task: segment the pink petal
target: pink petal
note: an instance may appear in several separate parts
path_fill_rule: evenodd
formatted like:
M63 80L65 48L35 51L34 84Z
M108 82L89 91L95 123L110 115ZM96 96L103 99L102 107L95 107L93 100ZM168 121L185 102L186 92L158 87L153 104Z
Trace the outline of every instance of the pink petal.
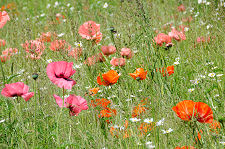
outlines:
M22 99L23 97L25 101L28 101L32 96L33 98L34 94L33 92L28 92L30 93L27 93L23 95L22 94Z
M53 95L56 101L56 102L60 108L65 107L67 107L66 104L67 99L64 99L64 106L63 103L63 99L62 99L58 96L54 94L55 95Z

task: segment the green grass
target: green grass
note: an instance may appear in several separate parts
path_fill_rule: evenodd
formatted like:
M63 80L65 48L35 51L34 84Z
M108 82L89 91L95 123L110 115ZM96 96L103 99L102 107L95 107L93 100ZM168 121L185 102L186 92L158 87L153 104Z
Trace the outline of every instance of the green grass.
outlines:
M30 91L34 91L34 81L31 77L33 73L38 73L37 86L37 104L33 96L27 103L23 99L13 100L0 96L0 120L6 120L0 124L0 148L122 148L146 148L145 143L151 141L158 148L174 148L178 146L190 145L200 148L194 143L192 130L171 110L179 101L190 100L207 103L213 110L214 119L218 120L225 117L225 97L225 76L209 78L208 73L224 74L225 70L224 63L225 62L224 7L218 5L219 1L211 1L211 5L199 4L192 0L171 0L167 1L161 0L150 1L140 0L126 0L122 3L118 0L107 1L87 0L61 0L58 6L54 8L55 0L43 1L2 0L0 6L6 5L12 2L16 2L16 9L8 11L11 19L0 31L0 39L6 40L6 47L0 47L1 51L11 47L18 48L19 54L2 64L3 70L6 77L16 74L23 69L24 73L12 79L9 83L21 81L30 86ZM59 133L57 133L57 121L60 111L52 94L63 96L62 90L52 83L46 75L47 59L55 61L67 61L82 65L72 77L77 83L70 92L66 90L66 94L74 94L84 97L90 105L92 99L103 98L109 99L117 111L117 115L111 119L113 123L102 130L101 126L102 122L98 118L96 110L91 105L87 111L82 111L78 116L70 117L67 109L63 109L59 121ZM27 40L35 40L43 32L49 32L64 33L65 35L58 38L65 40L73 46L75 42L82 42L84 53L78 60L67 56L64 52L52 52L49 48L49 43L45 44L46 48L40 60L33 60L25 58L26 52L20 45ZM173 46L168 50L154 46L152 40L156 35L155 30L166 33L170 32L170 27L163 31L163 25L169 22L173 22L173 26L180 26L181 18L191 16L193 17L193 22L183 24L190 26L185 41L179 42L173 41ZM119 81L110 88L98 85L96 79L99 73L104 73L111 69L110 61L112 57L119 57L122 47L127 47L137 52L132 59L127 60L125 67L116 67L117 72L121 74ZM143 120L136 123L129 122L129 128L134 133L128 138L124 139L122 135L117 138L112 136L109 131L111 125L123 125L125 119L130 120L133 107L138 105L140 101L148 97L147 111L139 117ZM101 30L103 38L99 45L91 46L91 42L81 38L78 32L79 26L90 19L101 25ZM221 128L218 135L209 131L209 125L198 123L198 127L203 130L201 142L201 148L224 148L220 142L225 140L224 124L221 123ZM98 52L102 45L108 45L113 43L117 48L117 53L107 58L106 62L97 64L91 67L83 64L86 57ZM164 125L158 126L143 136L139 136L138 127L145 118L153 118L155 123L165 117ZM172 65L179 56L180 64L176 66L174 74L168 77L163 77L156 69ZM148 71L147 79L137 82L128 75L140 67ZM198 36L209 36L214 37L210 42L194 46ZM58 12L66 17L66 22L58 24L51 24ZM101 92L93 96L85 96L89 88L100 87ZM207 77L201 79L199 84L195 85L189 81L196 79L200 74ZM113 39L109 27L114 27L120 37ZM186 13L178 12L176 7L183 3L186 8ZM170 128L174 130L168 134L163 134L162 129L166 130ZM1 89L4 88L2 71L1 73ZM108 8L103 8L105 1L109 4ZM187 92L191 88L196 88L192 93ZM209 62L214 62L214 65L205 65ZM35 118L35 105L37 109ZM210 24L212 28L206 28ZM52 6L47 8L48 3ZM41 13L46 15L40 17ZM17 15L12 14L17 11ZM198 11L199 15L195 17Z

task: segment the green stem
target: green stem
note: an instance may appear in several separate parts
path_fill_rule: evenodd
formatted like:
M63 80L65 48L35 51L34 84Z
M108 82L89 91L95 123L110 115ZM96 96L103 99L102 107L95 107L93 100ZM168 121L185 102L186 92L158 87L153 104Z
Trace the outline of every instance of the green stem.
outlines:
M5 79L4 70L3 69L1 59L0 61L0 65L2 73L3 79L3 83L5 86L6 82L5 84Z
M63 86L63 103L61 108L60 111L57 121L57 144L60 145L59 136L59 122L60 118L64 105L64 100L65 90Z

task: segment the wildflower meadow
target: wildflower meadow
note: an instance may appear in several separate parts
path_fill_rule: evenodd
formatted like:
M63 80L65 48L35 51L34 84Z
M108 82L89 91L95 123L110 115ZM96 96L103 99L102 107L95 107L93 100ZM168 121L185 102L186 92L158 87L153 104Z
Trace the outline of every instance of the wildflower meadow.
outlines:
M28 0L0 0L0 6L0 144L0 148L19 148L23 149L40 148L49 148L84 149L88 148L101 149L134 149L139 148L154 149L225 149L225 79L224 75L225 69L225 0Z

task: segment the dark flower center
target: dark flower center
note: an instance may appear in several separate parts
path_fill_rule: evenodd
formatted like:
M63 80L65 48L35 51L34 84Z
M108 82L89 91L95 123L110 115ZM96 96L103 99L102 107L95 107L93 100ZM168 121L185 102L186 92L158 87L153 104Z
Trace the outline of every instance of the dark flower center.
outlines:
M58 78L63 78L63 79L68 81L72 81L73 80L67 77L66 78L62 72L61 74L57 75L55 73L55 77Z

